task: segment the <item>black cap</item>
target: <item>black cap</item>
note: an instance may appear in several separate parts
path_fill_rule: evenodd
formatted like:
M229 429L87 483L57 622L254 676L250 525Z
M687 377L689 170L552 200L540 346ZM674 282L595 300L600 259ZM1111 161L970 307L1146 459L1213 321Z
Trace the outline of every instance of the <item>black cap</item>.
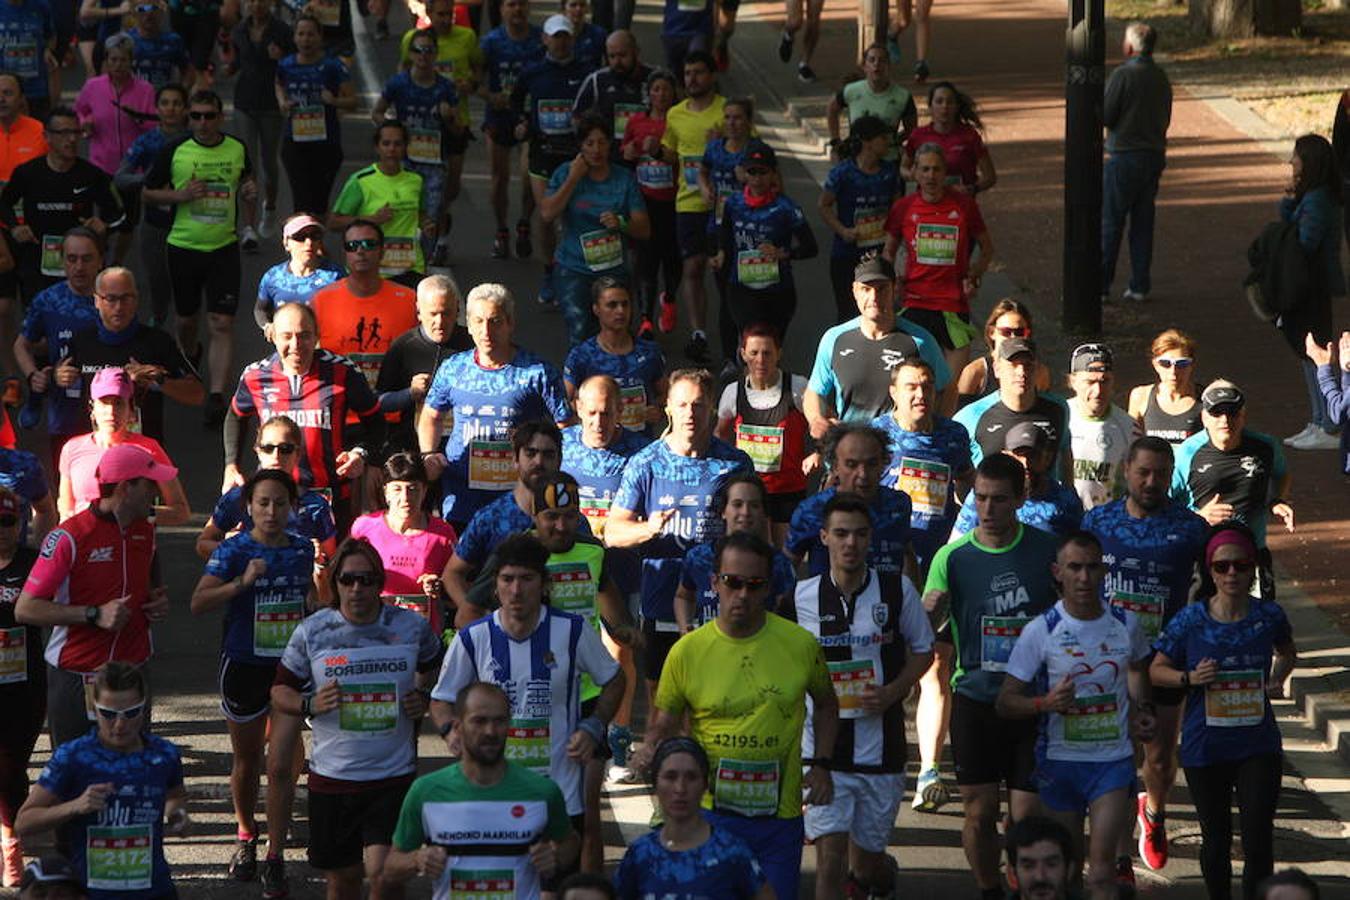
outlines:
M1007 433L1005 440L1005 449L1010 451L1027 450L1039 451L1045 447L1048 441L1048 436L1044 429L1033 422L1023 421L1013 426Z
M79 885L80 883L70 863L63 857L56 855L49 855L33 859L24 869L20 883L20 890L26 890L35 883L50 884L62 883Z
M865 257L855 266L853 280L861 283L876 282L885 282L889 283L895 281L895 273L892 264L878 254L873 254Z
M1074 349L1071 358L1071 372L1111 371L1114 367L1113 354L1109 346L1101 343L1088 343L1080 345Z
M777 170L775 150L761 140L751 140L744 153L742 160L742 166L747 169L756 165L763 166Z
M1241 409L1245 404L1245 396L1240 389L1235 386L1223 384L1210 385L1202 394L1201 399L1204 411L1212 414L1222 407L1231 407L1235 410Z
M1038 356L1035 341L1029 338L1017 337L1009 337L1001 342L998 352L998 358L1006 361L1025 353L1030 353L1034 358Z

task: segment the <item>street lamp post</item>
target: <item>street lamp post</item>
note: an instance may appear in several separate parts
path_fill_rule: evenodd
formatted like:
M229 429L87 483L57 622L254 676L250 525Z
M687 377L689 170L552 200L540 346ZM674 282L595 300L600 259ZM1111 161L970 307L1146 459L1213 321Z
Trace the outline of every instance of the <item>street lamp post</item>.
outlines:
M1070 0L1066 42L1066 101L1063 292L1062 327L1069 334L1099 334L1102 326L1101 291L1102 266L1101 245L1103 167L1103 123L1105 36L1104 0Z

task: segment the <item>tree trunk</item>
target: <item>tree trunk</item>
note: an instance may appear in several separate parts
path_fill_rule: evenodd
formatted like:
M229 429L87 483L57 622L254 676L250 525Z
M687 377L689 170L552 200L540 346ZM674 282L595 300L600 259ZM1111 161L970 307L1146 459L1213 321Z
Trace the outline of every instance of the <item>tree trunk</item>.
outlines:
M1242 38L1260 35L1287 36L1301 25L1301 0L1189 0L1189 19L1192 29L1216 37Z

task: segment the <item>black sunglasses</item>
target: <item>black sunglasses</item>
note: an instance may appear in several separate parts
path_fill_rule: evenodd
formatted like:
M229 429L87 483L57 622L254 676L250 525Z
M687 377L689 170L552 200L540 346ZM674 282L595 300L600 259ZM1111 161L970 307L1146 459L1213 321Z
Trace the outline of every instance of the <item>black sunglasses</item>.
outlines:
M143 702L134 706L122 709L115 709L98 705L95 707L100 717L105 720L112 721L119 718L126 719L133 719L139 717L142 713L146 704Z
M296 452L297 444L287 442L273 444L257 444L257 451L270 454L273 453L290 454Z
M1215 572L1222 575L1229 574L1230 571L1244 574L1253 570L1255 563L1251 560L1236 560L1232 561L1220 560L1211 563L1211 569Z
M206 120L207 121L212 121L218 118L220 114L214 111L209 112L191 111L189 114L190 119L196 121Z
M378 575L372 572L344 572L337 576L337 582L341 585L349 587L355 585L368 586L377 586L380 582Z
M343 245L346 252L355 252L359 250L373 250L378 249L381 245L381 241L377 238L361 238L363 239L346 240Z
M731 574L718 574L717 577L719 581L733 591L746 589L753 590L761 589L768 585L769 579L760 577L747 577Z

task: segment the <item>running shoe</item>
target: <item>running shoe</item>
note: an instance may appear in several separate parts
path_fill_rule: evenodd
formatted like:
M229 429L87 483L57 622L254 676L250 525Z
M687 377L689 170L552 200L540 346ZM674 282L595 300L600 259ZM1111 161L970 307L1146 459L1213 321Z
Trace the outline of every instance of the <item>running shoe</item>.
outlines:
M894 65L902 62L902 54L898 34L888 34L886 38L886 46L889 62Z
M641 320L637 332L637 338L645 340L653 340L655 332L655 327L649 317L644 315Z
M926 82L930 74L930 70L928 65L925 60L919 60L915 63L914 70L914 80L918 83L922 83Z
M17 888L21 882L24 867L23 856L23 848L18 837L9 837L0 842L0 851L3 855L2 883L4 888Z
M532 255L533 249L531 239L531 228L528 220L522 219L516 224L516 231L515 254L518 259L529 259Z
M1294 447L1318 430L1317 426L1313 423L1309 422L1297 433L1283 439L1284 446Z
M788 63L791 58L794 40L794 35L785 30L781 34L778 46L778 56L781 62Z
M449 243L448 239L443 238L435 244L430 258L427 262L428 267L433 267L442 268L449 265Z
M1118 856L1116 862L1116 870L1115 883L1117 887L1117 897L1121 900L1127 900L1136 896L1136 881L1131 858L1127 856Z
M240 249L247 253L256 253L259 246L259 237L252 225L246 225L242 232L240 240Z
M1159 871L1168 863L1168 846L1163 816L1150 817L1147 812L1147 792L1140 792L1137 797L1137 820L1139 831L1139 857L1152 871Z
M1143 302L1148 300L1148 296L1147 292L1141 292L1130 289L1126 289L1122 295L1122 299L1126 302Z
M258 864L256 852L258 842L256 837L246 840L239 840L228 866L228 874L230 878L240 881L251 881L257 876Z
M710 359L707 340L705 335L701 333L694 333L684 347L684 355L691 361L699 365L707 365Z
M269 207L264 204L262 211L257 230L260 238L269 239L275 235L277 228L277 210L275 205Z
M266 900L282 900L289 895L283 860L278 857L269 857L263 862L261 875L262 889L262 897Z
M1291 445L1293 449L1302 450L1337 450L1340 446L1340 439L1339 435L1329 433L1318 427L1309 435L1301 439L1296 443Z
M938 768L932 768L919 774L912 804L912 808L917 811L933 813L950 801L950 791L943 781Z
M660 331L664 334L669 334L675 330L677 323L677 305L674 297L668 292L661 292L659 300L659 314L658 323Z
M614 763L617 767L626 767L629 750L632 743L632 734L630 729L625 726L612 725L609 729L609 744Z
M509 258L509 231L505 228L496 230L491 255L493 259L503 260Z
M551 271L546 270L545 275L537 296L537 301L542 308L546 311L558 311L560 308L554 291L551 274Z
M226 416L226 404L222 394L213 392L207 397L203 410L203 422L205 428L212 429L222 426Z
M797 67L797 76L799 81L806 84L810 84L815 82L817 77L813 69L806 62L800 62Z

